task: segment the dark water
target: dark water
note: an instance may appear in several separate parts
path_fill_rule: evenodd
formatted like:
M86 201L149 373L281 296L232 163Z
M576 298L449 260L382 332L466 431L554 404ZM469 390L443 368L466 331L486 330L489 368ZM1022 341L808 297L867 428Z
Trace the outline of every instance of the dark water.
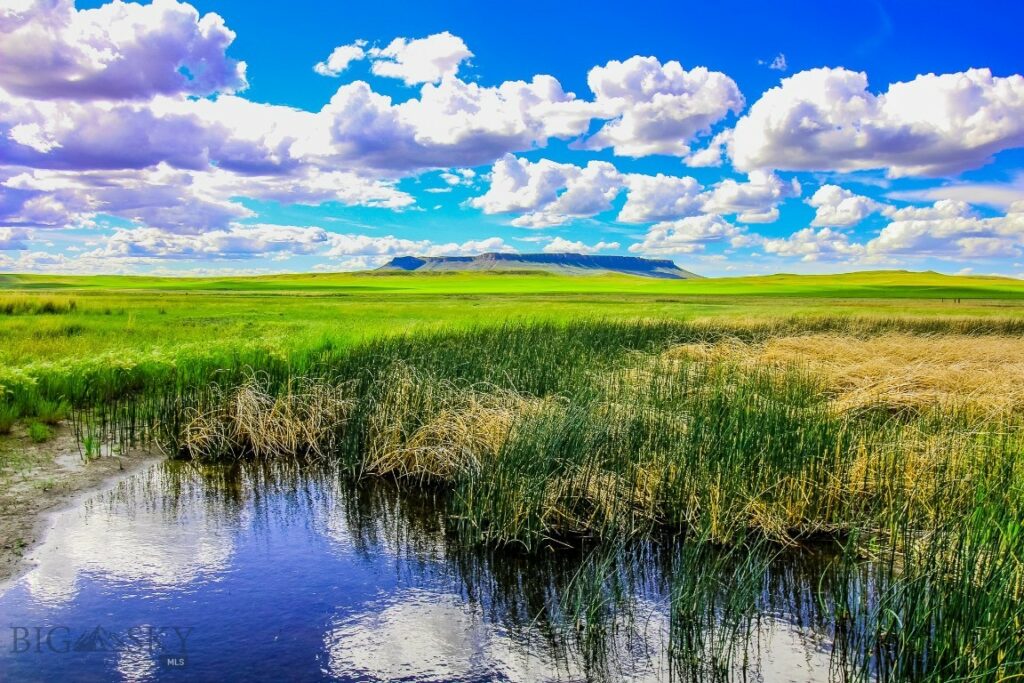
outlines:
M748 589L759 612L741 622L730 621L730 609L749 610L750 603L730 604L734 559L701 573L710 565L669 544L615 549L593 548L544 552L539 557L465 547L451 540L441 502L426 494L401 494L386 483L353 489L329 472L304 470L286 465L199 467L161 462L55 516L44 544L32 551L38 566L0 593L0 679L12 681L201 680L484 681L705 679L712 673L737 680L810 681L831 678L826 615L818 614L814 595L822 563L809 552L774 557ZM722 603L707 597L723 589Z

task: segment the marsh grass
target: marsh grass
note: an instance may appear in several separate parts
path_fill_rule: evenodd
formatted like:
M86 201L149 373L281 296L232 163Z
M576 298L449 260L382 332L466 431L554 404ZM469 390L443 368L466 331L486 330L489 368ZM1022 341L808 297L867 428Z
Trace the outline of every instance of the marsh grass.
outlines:
M10 434L18 419L19 415L17 408L12 405L4 403L0 403L0 435L5 435Z
M905 680L991 680L1022 674L1024 555L1024 448L1016 384L1017 323L818 319L737 325L593 322L505 325L391 336L350 347L325 342L286 356L253 348L117 366L110 362L40 373L11 388L14 405L24 411L41 400L70 402L77 433L126 447L156 440L174 455L199 461L231 459L330 460L353 482L386 477L406 489L443 494L451 529L466 544L537 553L596 542L622 547L667 533L686 535L683 566L711 568L677 580L673 637L687 678L730 678L744 641L757 635L752 616L764 609L763 562L775 550L828 540L845 549L812 599L824 606L818 615L849 678ZM608 559L580 577L579 622L597 629L609 604ZM600 650L600 631L582 629L585 647Z
M43 443L51 439L53 435L52 431L44 424L39 422L33 422L29 425L28 432L29 438L35 443Z

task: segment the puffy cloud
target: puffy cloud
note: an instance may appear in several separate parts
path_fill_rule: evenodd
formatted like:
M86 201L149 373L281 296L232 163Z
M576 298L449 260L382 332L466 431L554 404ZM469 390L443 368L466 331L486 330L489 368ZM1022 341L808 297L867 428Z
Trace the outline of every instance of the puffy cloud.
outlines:
M628 189L627 200L618 216L618 220L627 223L642 223L668 220L698 214L705 200L702 185L694 178L687 176L679 177L660 174L652 176L640 174L631 174L624 177Z
M934 256L944 258L999 258L1018 257L1024 254L1024 202L1018 202L1010 206L1005 215L991 217L980 217L961 201L941 200L932 207L902 209L894 214L893 219L867 246L868 253L877 256L905 255L916 256Z
M374 75L401 79L408 85L439 82L446 76L454 77L462 63L473 56L461 38L447 31L418 39L396 38L384 48L372 47L367 49L365 40L358 40L351 44L336 47L327 59L313 66L316 73L326 76L336 77L346 70L352 62L367 59L372 60L371 70Z
M611 202L622 189L622 176L610 162L592 161L584 167L554 162L544 159L534 163L508 155L496 163L492 169L490 186L485 194L470 200L470 205L480 209L487 214L515 213L523 214L511 222L518 227L545 227L562 224L574 218L592 216L611 208Z
M26 241L30 238L26 230L18 228L0 228L0 251L4 251L23 250L27 249Z
M714 136L705 148L691 153L684 158L684 162L687 166L694 167L718 167L722 165L723 157L727 146L732 134L732 130L726 130Z
M739 226L734 225L718 215L701 215L656 224L649 229L642 242L631 245L628 251L636 253L655 255L688 254L701 251L710 243L725 243L734 247L749 246L756 239Z
M229 58L224 54L236 36L216 13L201 15L191 5L173 0L155 0L150 4L112 2L91 10L76 10L73 0L37 0L0 9L0 88L31 98L118 99L148 98L158 94L204 95L216 92L233 92L246 86L244 63Z
M889 214L892 219L897 222L914 220L921 221L931 221L972 217L976 215L974 209L966 202L951 200L940 200L932 205L923 207L911 206L893 210Z
M635 56L623 61L610 61L604 66L595 67L588 73L588 84L595 95L594 110L599 118L611 119L579 146L588 149L612 148L616 155L635 157L657 154L685 156L690 152L689 144L696 136L707 131L731 111L739 113L745 102L735 82L724 74L699 66L687 72L677 60L661 64L656 58Z
M811 206L816 208L816 215L811 225L817 227L829 226L834 227L848 227L856 225L873 213L889 210L886 206L868 197L856 194L844 188L830 184L821 186L807 202Z
M395 38L386 48L371 48L368 53L374 61L371 70L375 75L401 79L408 85L424 83L435 83L447 76L454 76L462 62L473 56L461 38L446 31L420 39Z
M620 249L620 244L617 242L610 242L600 241L593 245L589 245L581 241L570 241L560 237L555 237L544 246L542 250L545 253L564 253L593 254L603 251Z
M808 262L832 260L851 260L863 257L865 253L865 246L850 241L850 237L846 233L828 228L805 228L794 233L787 238L763 240L763 250L768 253L788 257L798 257L803 261Z
M423 85L420 96L395 105L390 98L374 92L367 83L359 81L341 87L321 113L329 133L325 141L315 140L309 146L311 152L324 154L333 161L346 166L405 173L421 169L479 165L491 162L510 152L544 146L551 137L570 137L584 132L590 120L575 113L575 96L563 91L558 81L549 76L535 76L531 82L510 81L493 88L462 82L456 78L445 78L437 85Z
M574 218L593 216L608 210L623 188L627 188L627 198L617 218L626 223L665 221L705 214L737 214L744 222L768 222L778 217L776 205L786 198L800 194L800 186L796 180L785 182L772 173L754 171L745 182L726 180L707 191L695 178L662 175L622 174L607 162L591 161L585 168L543 159L535 163L508 155L493 166L490 187L485 194L470 201L470 205L490 214L508 213L521 214L511 224L522 227L547 227L562 224Z
M359 40L352 44L336 47L325 61L317 63L314 67L314 71L322 76L336 77L346 70L351 63L363 59L366 55L365 46L367 41Z
M794 178L789 182L783 181L773 173L761 171L752 171L745 183L727 179L719 183L711 190L702 206L703 212L717 214L737 214L740 221L751 223L765 223L775 221L778 217L777 205L786 198L799 196L801 189L799 182Z
M820 68L797 73L763 94L736 124L728 149L736 169L838 170L886 169L890 176L937 176L985 165L997 151L1024 145L1024 76L994 77L988 69L972 69L961 73L919 76L911 81L891 84L886 92L878 95L869 92L866 74L841 68Z

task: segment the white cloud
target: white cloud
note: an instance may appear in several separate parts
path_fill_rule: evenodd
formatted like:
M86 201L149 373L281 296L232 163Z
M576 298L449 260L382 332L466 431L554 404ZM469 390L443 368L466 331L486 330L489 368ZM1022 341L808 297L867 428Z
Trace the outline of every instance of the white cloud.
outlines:
M888 207L868 197L856 194L844 188L831 184L821 185L812 197L807 200L807 204L817 209L811 225L817 227L848 227L856 225L873 213L887 211Z
M709 168L714 167L721 167L723 159L722 159L733 131L729 129L716 134L711 140L706 147L691 153L684 158L684 162L687 166L696 168L703 167Z
M371 48L368 53L373 60L372 71L375 75L401 79L408 85L440 82L442 78L455 76L461 63L473 56L461 38L447 31L419 39L395 38L386 48Z
M876 95L869 91L866 74L841 68L821 68L797 73L763 94L737 123L727 149L736 169L833 170L886 169L890 176L933 176L950 174L987 164L998 151L1024 145L1024 76L994 77L988 69L972 69L961 73L917 76L913 81L891 84L886 92Z
M603 251L620 249L620 244L617 242L610 242L600 241L593 245L589 245L581 241L570 241L560 237L555 237L542 248L543 253L564 253L593 254Z
M1020 257L1024 252L1024 201L1011 205L1006 214L993 217L980 217L961 201L941 200L932 207L902 209L894 214L894 220L866 245L869 254L883 256L899 255L914 256L930 256L959 259L995 259Z
M747 233L743 228L732 224L720 216L714 215L701 215L656 224L648 230L642 242L630 245L629 252L654 255L688 254L701 251L710 243L724 243L734 247L747 246L757 239Z
M593 216L611 208L611 202L622 189L622 175L609 162L591 161L584 167L554 162L544 159L534 163L508 155L496 163L492 169L490 186L485 194L470 200L470 205L480 209L486 214L516 213L521 215L511 223L519 227L545 227L562 224L574 218Z
M766 253L789 257L798 257L804 262L827 261L847 261L862 258L866 252L864 246L850 241L850 237L846 233L825 227L820 229L806 228L798 231L786 238L764 240L763 248Z
M888 215L896 222L913 220L918 221L927 221L953 219L972 217L977 214L970 205L962 201L948 200L940 200L929 206L920 207L910 206L890 211Z
M630 174L624 177L628 189L627 200L618 216L618 220L627 223L642 223L668 220L698 214L705 200L702 185L694 178L687 176L678 177L659 174L652 176L640 174Z
M352 62L362 60L366 55L365 46L367 41L359 40L354 43L336 47L325 61L317 63L314 67L314 71L322 76L336 77L346 70Z
M442 172L441 177L448 185L453 187L463 185L471 185L476 177L476 172L470 168L464 168L460 169L454 169L448 172Z
M73 259L60 258L59 265L67 269L81 271L109 267L122 270L127 266L151 264L163 261L220 261L266 259L280 260L302 255L331 259L331 267L348 269L378 266L397 255L474 255L485 252L516 251L499 237L462 242L438 243L428 240L412 240L389 235L342 234L330 232L319 227L237 223L220 230L213 230L197 235L184 235L152 228L118 229L98 248ZM25 261L25 268L35 270L41 267Z
M723 215L738 214L739 221L751 223L763 223L772 222L778 218L777 205L787 198L799 196L801 189L799 182L794 178L787 183L771 172L753 171L748 175L748 182L738 182L732 179L727 179L719 183L711 190L702 206L703 212Z
M588 75L588 84L595 95L594 110L599 118L611 119L594 134L579 145L586 149L612 148L616 155L634 157L656 154L686 156L690 151L689 145L698 135L706 132L731 111L739 113L745 101L734 81L724 74L699 66L687 72L676 60L661 64L656 58L635 56L622 62L612 60L604 66L593 67Z
M0 8L0 87L12 93L32 98L129 99L181 93L197 95L241 90L246 86L244 63L226 57L225 52L236 36L216 13L200 15L193 6L173 0L155 0L150 4L111 2L92 10L76 10L72 0L47 0Z
M778 217L777 205L785 199L800 194L800 185L796 180L784 181L771 173L757 171L750 173L746 183L728 179L706 191L695 178L684 176L621 174L608 162L592 161L585 167L542 159L535 163L508 155L493 166L489 190L483 195L470 200L469 204L489 214L511 213L519 215L511 224L522 227L546 227L564 224L574 218L595 216L610 209L613 201L623 189L627 189L627 198L617 219L628 224L664 221L704 214L737 214L740 220L751 223L771 222Z
M117 229L105 242L103 247L83 255L87 257L128 257L162 259L241 259L263 257L278 254L309 254L327 250L332 244L332 234L320 228L262 224L252 225L233 224L225 229L208 231L197 235L184 235L152 228Z

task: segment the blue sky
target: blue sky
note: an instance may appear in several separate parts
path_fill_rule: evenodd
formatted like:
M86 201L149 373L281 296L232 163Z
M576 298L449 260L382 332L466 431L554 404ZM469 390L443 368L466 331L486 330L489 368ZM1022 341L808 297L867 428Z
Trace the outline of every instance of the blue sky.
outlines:
M373 267L401 254L465 254L491 250L609 252L667 258L708 275L902 268L1024 276L1024 201L1024 143L1024 81L1017 34L1024 12L1018 3L875 2L839 3L519 3L500 10L482 3L262 3L159 0L153 4L12 0L0 8L0 271L187 273L341 270Z

